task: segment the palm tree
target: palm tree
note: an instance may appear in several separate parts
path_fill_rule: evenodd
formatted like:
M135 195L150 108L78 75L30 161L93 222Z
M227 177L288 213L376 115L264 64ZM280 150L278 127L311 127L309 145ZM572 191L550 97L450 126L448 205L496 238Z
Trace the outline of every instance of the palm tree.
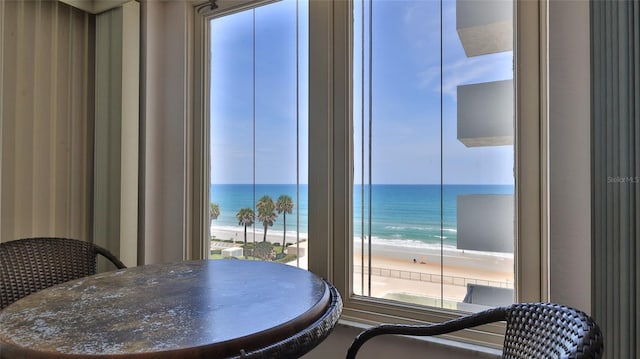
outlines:
M268 227L273 225L278 215L275 211L275 205L273 201L270 196L264 194L258 201L256 205L258 212L257 218L262 222L264 227L264 231L263 242L266 242L267 231Z
M210 205L210 210L209 214L210 220L210 225L212 225L212 221L217 219L220 214L220 209L218 204L216 203L211 202Z
M245 258L247 258L246 252L247 248L247 227L253 225L255 216L254 211L250 208L241 208L236 215L239 225L244 226L244 246L243 250Z
M280 195L277 201L275 206L278 214L283 213L283 236L282 249L282 253L284 253L286 236L286 213L291 214L294 207L293 201L291 197L287 195Z

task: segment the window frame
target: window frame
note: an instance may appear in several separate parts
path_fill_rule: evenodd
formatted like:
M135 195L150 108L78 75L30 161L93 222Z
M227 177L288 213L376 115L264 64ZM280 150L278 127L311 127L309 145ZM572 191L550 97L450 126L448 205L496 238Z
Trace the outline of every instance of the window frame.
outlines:
M209 103L210 73L207 66L210 62L209 21L214 18L228 15L256 7L279 1L280 0L216 0L217 9L212 9L210 1L193 0L193 31L194 45L192 50L193 56L193 74L191 78L193 93L192 102L193 106L192 113L193 122L188 130L191 134L187 164L187 170L189 178L187 192L188 204L185 219L189 233L185 245L186 259L204 259L209 258L209 247L205 242L209 237L209 208L210 188L209 184L210 164L210 112Z
M352 66L353 0L309 0L309 84L309 131L309 190L309 249L309 270L332 282L342 295L344 306L341 320L370 324L383 322L414 323L439 322L460 317L463 312L399 303L381 299L352 295L353 250L351 245L353 233L353 205L352 201L353 181ZM514 60L515 108L517 121L515 126L516 218L515 274L516 278L515 299L520 302L548 300L547 166L546 91L546 4L543 0L523 1L514 0ZM236 6L212 13L207 2L194 5L194 116L191 170L192 176L192 191L191 222L194 238L205 238L207 218L209 190L205 180L209 171L209 151L204 151L209 145L208 88L209 38L207 21L214 17L269 3L275 0L248 0ZM496 323L449 335L454 339L470 343L500 347L505 324ZM188 246L194 257L207 258L206 246L194 239ZM219 5L224 6L225 0L220 0Z
M404 304L373 298L352 295L353 281L351 274L354 262L351 243L353 230L352 216L353 212L352 195L353 172L352 78L351 73L353 58L352 49L353 17L351 0L310 1L310 73L309 110L310 132L315 135L309 138L310 172L309 195L309 226L310 238L325 240L309 241L310 269L332 281L342 294L344 305L341 319L372 324L384 322L418 323L437 322L456 318L464 314L455 311ZM546 142L544 85L545 33L545 1L515 1L514 6L515 49L514 56L517 65L514 73L516 124L515 150L517 238L515 259L516 285L516 300L521 302L546 300L548 296L546 262L547 239L546 202ZM504 325L497 323L451 335L457 339L482 345L501 346Z

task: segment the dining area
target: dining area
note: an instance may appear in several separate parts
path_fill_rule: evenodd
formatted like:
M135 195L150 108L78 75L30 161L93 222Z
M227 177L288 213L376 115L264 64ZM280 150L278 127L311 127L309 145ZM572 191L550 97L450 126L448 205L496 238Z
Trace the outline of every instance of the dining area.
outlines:
M0 358L299 358L310 352L328 338L337 325L343 310L342 298L335 286L311 272L289 265L267 261L231 259L183 261L127 267L106 249L88 242L73 239L44 237L0 242ZM517 303L508 306L492 308L439 323L409 325L403 324L383 324L367 327L348 340L348 348L337 347L339 357L380 357L375 345L365 343L379 336L430 337L499 322L507 322L502 354L517 357L547 358L551 357L600 358L603 348L603 335L598 325L590 316L576 309L553 303ZM105 257L115 269L96 273L97 256ZM385 350L402 352L403 346L384 345Z
M366 256L356 257L354 247L366 248L353 227L355 178L351 116L355 107L353 56L351 1L310 1L309 51L310 85L309 119L309 156L308 207L309 271L269 261L209 258L211 253L210 180L208 102L206 21L212 10L239 2L261 5L285 1L257 0L90 0L0 1L0 241L0 358L343 358L426 358L573 357L634 357L640 341L637 313L638 212L638 171L610 172L627 161L627 145L608 126L639 123L616 105L631 103L597 83L617 78L625 89L634 89L631 74L638 73L637 53L626 49L637 43L591 36L619 27L607 6L617 6L638 29L638 12L622 10L633 2L598 2L532 1L516 2L522 33L532 36L515 43L540 45L533 54L519 50L532 64L509 62L509 68L525 70L515 109L530 108L540 116L523 117L517 143L517 153L518 165L504 168L519 179L516 260L511 279L513 304L474 312L444 306L443 294L435 304L418 305L404 300L423 283L409 278L382 277L365 271ZM618 73L604 60L589 52L615 48L622 47L629 68ZM247 225L239 225L220 241L247 242ZM408 262L422 255L413 253L402 266L445 268L443 261ZM268 157L254 145L253 165L280 161L279 157ZM245 186L271 185L272 167ZM282 228L285 235L293 229L293 214ZM457 232L438 229L438 241ZM390 282L401 282L402 290L389 290ZM380 297L371 296L371 286L380 291ZM236 160L238 168L252 160ZM629 142L640 138L629 131ZM437 292L445 285L441 275Z
M101 357L126 358L295 358L307 353L328 336L338 320L342 309L342 300L334 286L312 273L292 266L270 262L229 259L184 261L127 268L107 251L83 241L58 238L34 238L0 243L0 294L3 308L0 312L0 358L82 358ZM116 269L70 280L65 276L86 259L91 273L97 254L110 256ZM34 292L18 299L14 298L26 292L30 286ZM49 277L49 284L40 284L43 276ZM58 279L61 283L53 284Z

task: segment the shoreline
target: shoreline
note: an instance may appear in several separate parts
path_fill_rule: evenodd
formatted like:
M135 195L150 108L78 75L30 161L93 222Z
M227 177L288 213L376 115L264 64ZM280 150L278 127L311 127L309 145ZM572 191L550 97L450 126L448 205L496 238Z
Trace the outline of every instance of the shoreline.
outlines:
M360 241L355 242L353 248L353 289L355 294L362 293L362 287L367 288L367 295L379 298L415 298L421 298L436 302L441 295L444 300L453 303L461 303L465 298L468 283L513 288L514 282L514 263L513 256L499 254L495 255L486 252L464 251L451 248L442 249L430 248L417 248L380 244L375 241L371 244L373 256L360 255ZM300 247L304 249L305 255L287 264L308 269L307 249L308 243L306 236L300 236ZM212 232L219 239L234 239L236 231L214 227ZM282 232L274 234L267 232L267 241L282 243ZM365 269L371 262L371 284L368 286L368 269L363 274L361 266L364 258ZM255 242L262 241L262 232L255 231ZM244 243L243 232L238 231L238 244ZM287 238L287 243L295 243L296 238L290 235ZM253 233L251 233L248 242L253 242ZM366 241L364 247L369 247Z
M244 243L244 229L239 227L238 230L234 230L227 227L223 228L212 226L210 234L214 236L216 240L231 240L237 243ZM255 234L255 241L258 242L263 240L263 232L262 228L256 228L255 232L247 228L247 242L253 242ZM283 237L282 230L273 232L268 230L267 233L267 241L274 243L282 243ZM293 232L288 232L285 238L286 238L286 243L294 244L298 241ZM299 240L302 242L307 240L307 234L301 234Z
M424 262L431 265L456 268L455 273L463 270L467 272L471 269L478 273L482 272L499 273L502 277L507 273L513 273L514 267L513 255L464 250L447 247L443 249L425 246L420 248L390 244L382 244L375 240L371 245L373 253L371 257L373 262L396 269L409 270L406 265L410 266ZM217 240L232 240L240 244L244 243L244 231L236 231L228 229L217 228L213 226L211 231ZM274 243L282 243L282 231L274 233L267 231L267 241ZM354 256L354 264L358 265L361 245L360 241L356 241L353 246ZM255 230L255 242L262 242L263 234L261 228ZM295 245L297 238L288 233L286 237L286 243ZM254 232L247 232L248 242L254 242ZM299 239L301 243L307 242L307 236L302 233ZM369 258L365 252L365 258ZM412 260L417 259L415 264ZM368 243L364 242L366 248Z

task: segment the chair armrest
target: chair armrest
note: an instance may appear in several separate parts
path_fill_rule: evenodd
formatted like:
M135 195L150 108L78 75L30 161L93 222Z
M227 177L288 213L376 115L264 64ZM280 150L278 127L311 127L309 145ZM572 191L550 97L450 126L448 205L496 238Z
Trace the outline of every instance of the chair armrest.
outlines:
M440 323L427 325L382 324L371 328L359 334L354 341L348 350L346 359L355 359L357 353L361 346L368 340L380 335L394 334L399 335L426 336L431 336L444 334L485 324L506 320L507 311L507 307L498 307Z

